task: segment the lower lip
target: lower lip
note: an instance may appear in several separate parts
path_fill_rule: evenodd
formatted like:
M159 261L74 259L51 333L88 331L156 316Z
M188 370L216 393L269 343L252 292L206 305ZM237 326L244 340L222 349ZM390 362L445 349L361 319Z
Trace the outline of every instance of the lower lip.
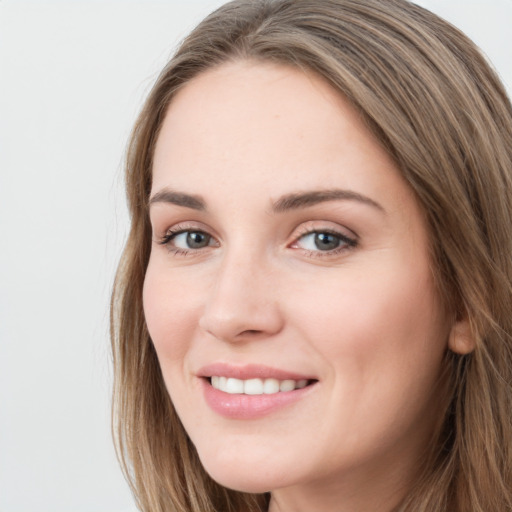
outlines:
M202 381L204 395L206 402L213 411L222 416L233 419L256 419L265 416L290 405L300 400L312 391L316 383L311 384L303 388L285 392L280 392L272 394L253 395L239 394L230 394L219 390L213 387L208 380L203 378Z

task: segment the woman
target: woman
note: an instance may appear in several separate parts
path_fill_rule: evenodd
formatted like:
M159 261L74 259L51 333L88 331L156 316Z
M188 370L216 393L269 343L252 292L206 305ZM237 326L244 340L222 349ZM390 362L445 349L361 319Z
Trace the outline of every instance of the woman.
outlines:
M119 454L142 511L480 511L512 511L512 314L512 110L503 87L473 44L456 29L420 7L402 0L236 0L213 13L190 34L158 79L136 124L128 155L126 188L133 223L112 296L112 331L115 371L114 411Z

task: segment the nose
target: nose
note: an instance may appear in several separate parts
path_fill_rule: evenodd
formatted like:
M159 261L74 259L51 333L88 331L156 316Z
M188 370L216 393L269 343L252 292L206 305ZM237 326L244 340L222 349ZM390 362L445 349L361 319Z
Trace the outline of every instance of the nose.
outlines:
M216 338L228 342L239 342L269 337L278 333L283 328L283 317L280 310L275 280L275 273L266 265L254 258L247 257L247 254L238 254L225 259L219 267L199 322L200 328Z

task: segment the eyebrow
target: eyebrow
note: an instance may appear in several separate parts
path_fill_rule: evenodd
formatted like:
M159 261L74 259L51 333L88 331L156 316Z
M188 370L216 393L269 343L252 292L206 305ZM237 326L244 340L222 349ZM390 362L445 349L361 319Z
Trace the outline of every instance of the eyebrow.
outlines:
M149 201L149 206L156 203L168 203L184 207L201 211L206 211L206 203L202 197L200 196L183 193L164 188L152 196Z
M328 201L339 200L348 200L360 202L373 207L385 213L385 209L379 203L368 197L350 190L340 189L331 189L327 190L322 190L303 192L293 193L285 195L278 199L273 205L273 211L280 213L289 210L304 208Z
M328 189L303 192L290 193L282 196L273 203L272 207L272 211L276 213L281 213L287 211L310 207L321 203L336 200L345 200L356 201L368 205L385 213L385 209L379 203L368 197L350 190L340 189ZM207 209L205 200L201 196L193 195L164 188L152 196L149 201L149 205L163 202L200 211L206 211Z

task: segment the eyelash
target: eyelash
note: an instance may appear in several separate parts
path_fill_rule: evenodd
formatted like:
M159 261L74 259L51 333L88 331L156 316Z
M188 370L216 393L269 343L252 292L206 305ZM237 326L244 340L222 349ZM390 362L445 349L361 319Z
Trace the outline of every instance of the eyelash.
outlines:
M298 247L309 257L323 258L336 255L354 248L358 246L358 241L356 237L352 238L332 229L309 229L305 228L295 239L291 246L292 247L296 246L299 241L307 236L316 234L329 235L335 236L339 240L340 246L333 249L324 251L320 250L309 250ZM192 254L197 253L204 248L192 249L185 249L171 245L171 243L179 234L190 233L203 234L211 239L215 239L210 234L203 230L187 226L181 226L179 225L168 230L162 238L157 242L161 245L166 246L169 251L174 255L179 256L189 256ZM211 247L209 245L203 248Z

